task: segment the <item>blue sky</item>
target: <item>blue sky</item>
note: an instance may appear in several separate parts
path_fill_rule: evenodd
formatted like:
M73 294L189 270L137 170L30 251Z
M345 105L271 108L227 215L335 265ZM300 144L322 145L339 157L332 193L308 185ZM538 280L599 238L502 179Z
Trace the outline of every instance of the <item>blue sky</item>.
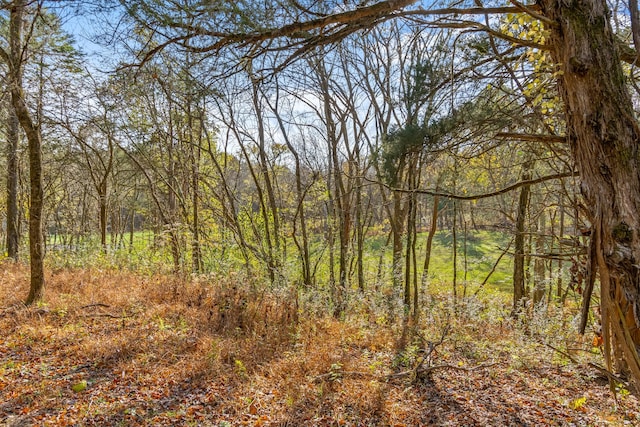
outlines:
M110 59L115 57L115 47L108 45L112 40L111 34L119 21L119 13L118 9L106 10L91 10L86 8L79 11L79 8L74 6L62 6L56 10L62 21L63 29L74 37L76 47L86 55L89 65L99 69L106 69L109 65Z

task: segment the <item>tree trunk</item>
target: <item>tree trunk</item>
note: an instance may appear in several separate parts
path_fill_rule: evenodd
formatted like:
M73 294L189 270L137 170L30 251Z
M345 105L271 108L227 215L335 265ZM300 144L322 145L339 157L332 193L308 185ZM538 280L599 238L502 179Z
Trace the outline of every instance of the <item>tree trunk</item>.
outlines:
M559 200L560 217L558 238L560 242L564 238L565 224L565 216L564 199L563 194L561 194ZM558 261L558 271L557 286L556 297L561 298L563 293L562 270L563 264L561 256ZM558 246L560 252L562 246L560 243Z
M403 252L402 254L403 244L402 240L404 228L404 218L406 211L407 205L403 200L403 193L399 191L391 190L392 208L388 213L392 236L392 287L394 297L403 284ZM397 170L397 182L403 182L404 177L403 173L405 168L405 155L400 160ZM405 297L403 303L407 305L407 298Z
M19 261L19 238L18 195L18 181L19 171L18 152L20 125L12 105L7 112L8 117L7 130L7 143L8 147L7 162L7 230L6 241L8 257L15 261Z
M200 194L199 190L200 182L200 168L202 139L203 115L201 111L198 114L198 131L197 144L191 144L192 156L192 214L193 218L192 223L192 269L195 273L199 273L203 267L202 254L200 238L200 221L199 212ZM189 112L188 121L188 127L191 137L194 133L193 118L191 112L190 102L187 107Z
M128 247L129 254L131 254L133 250L134 242L134 237L135 221L136 213L135 208L132 208L131 210L129 236L129 249Z
M463 226L463 273L463 299L465 299L467 294L468 280L468 226L466 218L464 212L463 208L459 210L460 220Z
M279 113L278 108L279 93L276 89L276 101L272 103L267 96L263 96L266 102L273 112L277 121L284 140L288 148L294 159L295 169L294 169L296 185L296 207L295 216L293 222L293 230L292 237L298 249L302 265L302 282L304 287L308 289L312 287L312 279L310 253L309 242L305 209L305 198L307 190L304 188L302 178L302 169L300 155L290 140L286 125L281 114ZM297 236L297 223L296 219L298 219L300 224L300 231L302 242L299 242Z
M457 201L455 200L453 201L452 226L452 263L453 265L452 280L453 300L454 306L457 310L458 295L457 282L457 238ZM455 183L454 186L455 189Z
M198 159L194 165L193 176L193 186L192 205L193 203L192 212L193 217L192 232L192 268L193 272L198 273L202 270L202 256L199 231L200 226L199 215L199 193L198 189L199 175L198 171L199 167L197 163L199 163L199 154L196 155Z
M513 306L514 314L517 314L523 303L524 298L526 297L525 280L525 220L528 209L530 190L530 185L524 185L521 189L519 197L518 209L516 218L514 268L513 278L514 292ZM522 178L524 181L530 179L530 166L529 162L525 162L524 168L525 168Z
M545 253L545 244L546 224L546 216L544 211L540 213L538 221L538 227L536 239L536 252L538 255L534 261L534 269L533 300L533 304L536 306L543 301L546 291L546 262L545 258L541 256Z
M541 0L542 12L556 24L551 30L552 55L560 68L559 89L565 104L567 127L567 139L571 146L582 183L581 188L589 211L601 284L601 303L605 352L610 366L611 356L618 360L624 359L636 385L640 385L640 360L636 347L640 342L640 228L640 160L638 150L640 143L640 131L625 84L625 80L609 21L610 12L604 0L577 0L573 1Z
M417 202L415 193L411 193L408 197L406 211L406 239L405 260L404 283L404 301L405 316L410 314L412 298L412 277L415 277L415 270L417 267L412 256L415 252L416 230L416 208ZM408 162L407 181L408 186L412 190L416 188L417 160L417 156L414 155L412 159ZM414 317L417 312L418 295L416 291L414 294L414 305L413 309ZM413 281L414 286L417 286L416 281Z
M329 192L333 191L332 201L334 217L338 219L338 227L339 247L338 258L339 272L338 281L335 285L334 292L334 317L339 318L343 316L347 306L348 274L348 260L349 240L351 224L349 202L349 198L343 181L341 160L339 156L339 135L338 124L334 117L334 112L331 107L331 94L329 86L329 78L325 63L320 61L318 69L319 88L321 92L324 121L329 153L329 173L332 177L333 188L328 184Z
M363 218L363 208L362 181L361 176L362 172L358 170L355 186L356 190L355 215L356 250L357 278L358 288L361 292L365 292L364 261L365 224ZM358 169L360 166L360 162L359 148L356 150ZM355 147L360 147L357 143Z
M167 162L167 180L168 184L167 195L168 212L163 222L168 231L170 246L174 266L173 268L175 274L182 270L182 248L180 239L177 219L177 200L178 182L177 175L178 171L176 155L175 151L178 149L176 141L177 139L175 125L173 119L174 113L173 100L171 96L167 97L168 103L167 107L168 113L168 135L166 136L168 145L167 153L168 157ZM160 212L162 212L163 207L158 205Z
M392 215L390 218L390 224L393 238L392 255L392 280L394 292L401 286L403 269L402 264L402 238L403 226L402 221L404 214L404 210L402 207L402 194L397 191L392 191L393 206Z
M97 187L98 192L99 206L100 235L101 239L101 249L103 254L107 254L107 227L108 217L107 194L107 178L106 175ZM111 236L113 236L115 231L112 224Z
M425 251L425 256L421 281L421 285L423 289L425 289L428 278L429 267L430 263L433 239L437 230L437 226L439 209L439 196L435 195L433 199L433 206L430 225L429 231L428 233Z
M45 285L43 265L44 257L44 252L42 228L43 194L41 138L39 126L34 122L25 101L23 89L23 61L26 56L23 51L25 44L22 38L23 17L27 2L23 0L14 2L10 9L9 38L10 48L9 63L9 70L11 93L11 101L17 117L26 135L28 142L30 186L29 227L30 270L30 290L25 304L29 305L42 299Z
M269 253L269 265L271 282L275 284L276 279L282 280L281 263L280 226L279 217L280 215L276 199L273 180L269 172L270 169L266 151L266 135L264 114L260 98L259 84L259 80L252 75L250 75L252 83L252 100L257 122L257 136L256 147L258 150L257 154L260 170L260 175L264 189L261 188L259 183L256 179L256 187L260 190L261 198L262 214L264 222L265 236ZM264 193L266 189L266 198L264 198Z

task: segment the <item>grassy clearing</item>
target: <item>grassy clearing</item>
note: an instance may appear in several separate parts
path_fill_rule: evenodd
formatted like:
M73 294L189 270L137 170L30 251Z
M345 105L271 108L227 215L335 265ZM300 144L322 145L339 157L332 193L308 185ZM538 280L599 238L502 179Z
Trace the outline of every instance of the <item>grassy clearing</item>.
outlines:
M469 232L466 241L466 278L471 292L475 291L479 285L486 279L502 252L508 247L511 236L503 233L486 231ZM452 248L453 246L451 233L447 231L442 231L435 234L432 252L430 275L432 281L450 283L453 276ZM492 273L487 282L487 291L512 292L512 284L513 264L511 256L504 256L498 264L496 270ZM464 252L465 242L463 237L458 236L458 280L463 283L465 276L465 263ZM426 239L426 235L420 239L419 253L425 252L423 246Z
M525 324L513 323L504 305L470 299L454 310L446 296L426 300L425 314L411 335L401 323L385 323L387 308L364 300L353 302L354 309L343 322L306 313L323 311L289 289L270 291L248 286L249 278L229 274L186 281L169 275L143 276L117 270L81 269L49 271L46 303L29 309L18 304L27 291L27 269L7 263L0 265L0 327L3 331L0 354L0 422L6 425L130 425L273 426L296 425L338 426L495 425L631 425L640 423L637 399L623 391L616 405L606 380L587 362L602 363L597 349L592 348L590 337L580 338L573 329L575 313L568 308L549 308ZM580 364L551 349L547 344L563 350Z
M118 249L109 249L107 253L102 253L97 236L88 236L82 243L71 247L51 244L47 256L47 264L54 269L95 267L93 268L125 269L147 274L169 271L172 263L166 239L161 235L154 237L153 232L135 232L134 245L130 248L127 243ZM509 245L510 235L499 232L481 230L469 232L465 241L464 236L458 236L458 281L461 285L465 283L472 294L486 278L504 249ZM364 250L365 283L380 288L391 282L392 251L385 233L366 237ZM429 282L436 287L451 282L453 276L452 237L450 231L440 231L435 235L429 272ZM235 242L229 241L203 247L206 272L225 272L231 270L242 270L244 263ZM503 257L487 281L485 288L488 293L502 292L511 293L513 265L511 255ZM328 261L328 250L325 239L315 235L311 248L313 266L317 263L316 280L321 286L329 282ZM299 273L300 263L293 242L289 242L288 258L284 264L283 275L294 279ZM421 277L427 233L419 233L417 246L418 274ZM253 267L259 271L263 266L254 259ZM190 261L186 258L185 265L190 266Z

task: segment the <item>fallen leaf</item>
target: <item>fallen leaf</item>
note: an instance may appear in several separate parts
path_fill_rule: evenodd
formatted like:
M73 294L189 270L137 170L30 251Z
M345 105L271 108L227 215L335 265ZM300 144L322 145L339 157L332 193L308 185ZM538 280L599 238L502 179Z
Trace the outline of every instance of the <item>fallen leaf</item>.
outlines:
M72 390L77 393L84 391L87 387L88 385L86 380L83 380L77 383L72 386Z

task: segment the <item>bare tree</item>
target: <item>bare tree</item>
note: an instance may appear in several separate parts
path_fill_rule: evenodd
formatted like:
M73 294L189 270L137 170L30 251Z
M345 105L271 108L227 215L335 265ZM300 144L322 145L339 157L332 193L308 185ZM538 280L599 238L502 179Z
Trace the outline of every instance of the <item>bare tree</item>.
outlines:
M40 4L36 4L36 10L28 14L27 8L31 5L31 1L21 0L15 0L8 5L9 13L9 44L8 49L0 48L0 55L7 65L9 70L8 79L11 96L11 103L17 118L28 140L30 189L29 222L29 239L30 267L31 273L29 294L26 301L27 306L43 298L45 285L44 270L44 247L42 229L42 225L44 198L42 172L42 146L40 124L35 121L32 112L28 107L23 85L24 69L28 54L29 38L32 34L32 30L39 12ZM24 31L25 17L30 26L25 37Z

